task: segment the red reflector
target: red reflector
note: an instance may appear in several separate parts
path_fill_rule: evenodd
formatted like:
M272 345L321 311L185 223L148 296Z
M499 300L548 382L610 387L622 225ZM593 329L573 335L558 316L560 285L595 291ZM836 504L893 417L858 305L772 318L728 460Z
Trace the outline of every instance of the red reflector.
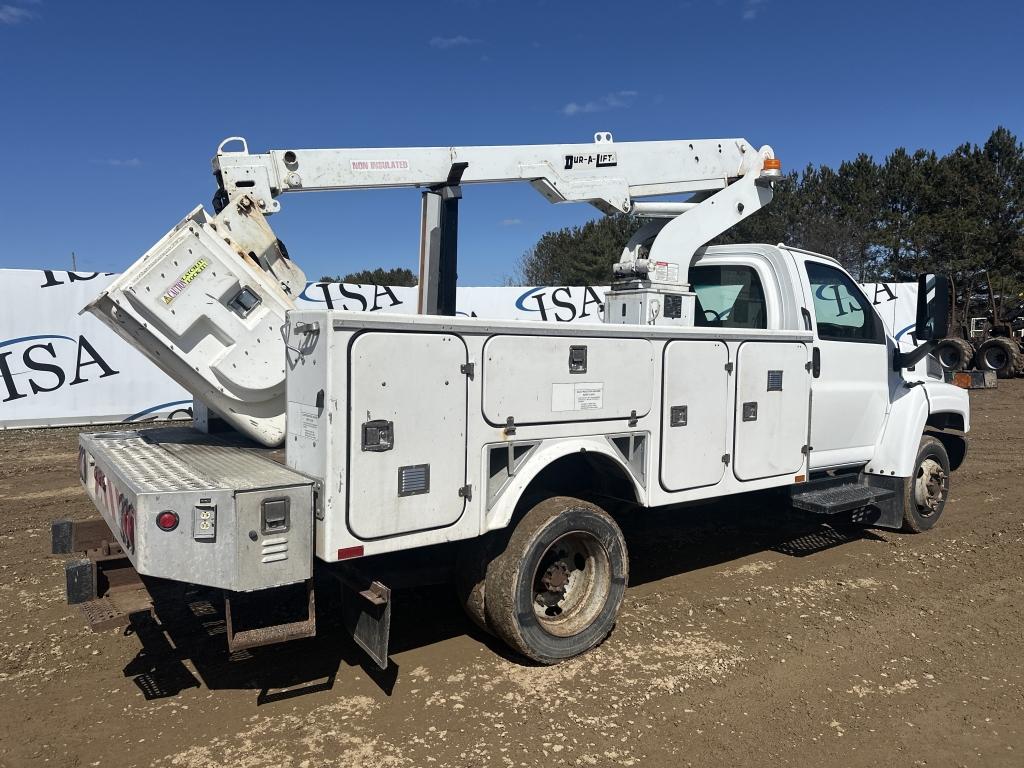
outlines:
M157 514L156 523L159 528L164 531L172 531L178 526L179 520L178 514L172 511L164 511Z
M353 547L341 548L338 551L338 560L360 557L364 555L364 549L362 545Z

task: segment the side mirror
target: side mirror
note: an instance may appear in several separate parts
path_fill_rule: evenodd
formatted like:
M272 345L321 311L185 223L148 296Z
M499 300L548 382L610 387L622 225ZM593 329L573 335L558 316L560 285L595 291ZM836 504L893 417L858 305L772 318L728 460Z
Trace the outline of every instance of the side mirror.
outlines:
M945 337L948 332L949 300L949 281L947 276L922 274L918 278L918 289L915 340L919 342L930 340L936 341Z

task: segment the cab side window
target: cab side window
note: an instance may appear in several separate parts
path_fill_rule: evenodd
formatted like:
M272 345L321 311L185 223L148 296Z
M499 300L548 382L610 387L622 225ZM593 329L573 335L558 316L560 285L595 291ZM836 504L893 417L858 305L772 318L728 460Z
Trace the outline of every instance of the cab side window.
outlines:
M840 270L821 263L807 261L805 265L812 294L819 338L823 340L869 343L884 343L881 321L863 294L850 277Z
M761 282L755 270L748 266L711 265L699 266L690 267L689 273L692 289L696 294L695 309L695 326L700 327L750 328L767 329L767 314L765 297Z

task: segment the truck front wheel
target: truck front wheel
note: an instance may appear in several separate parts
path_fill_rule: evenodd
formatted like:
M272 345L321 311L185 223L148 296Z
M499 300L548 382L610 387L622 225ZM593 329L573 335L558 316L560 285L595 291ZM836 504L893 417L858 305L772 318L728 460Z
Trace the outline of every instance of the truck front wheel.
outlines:
M931 529L937 522L942 513L948 497L950 468L950 462L945 447L936 437L926 435L921 440L913 474L907 481L904 492L904 519L903 530L907 532L918 533Z
M537 503L517 524L504 549L487 567L485 608L488 627L516 651L540 663L551 664L583 653L597 645L612 631L629 576L626 545L620 529L609 515L594 504L570 497L553 497Z

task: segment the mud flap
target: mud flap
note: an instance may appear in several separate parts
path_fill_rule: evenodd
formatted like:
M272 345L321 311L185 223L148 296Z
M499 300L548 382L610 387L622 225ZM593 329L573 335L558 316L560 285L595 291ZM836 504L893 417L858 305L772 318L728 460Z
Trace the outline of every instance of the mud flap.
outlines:
M88 558L77 558L65 562L66 598L69 605L83 604L97 598L97 578L95 561Z
M367 587L365 582L348 574L338 576L341 585L342 601L342 618L346 630L352 638L382 670L387 669L389 663L388 656L392 608L391 589L376 581L371 581Z
M876 527L899 530L903 525L905 491L909 478L862 474L861 480L864 484L893 491L893 496L876 504L877 516L873 519L862 521L867 524Z

